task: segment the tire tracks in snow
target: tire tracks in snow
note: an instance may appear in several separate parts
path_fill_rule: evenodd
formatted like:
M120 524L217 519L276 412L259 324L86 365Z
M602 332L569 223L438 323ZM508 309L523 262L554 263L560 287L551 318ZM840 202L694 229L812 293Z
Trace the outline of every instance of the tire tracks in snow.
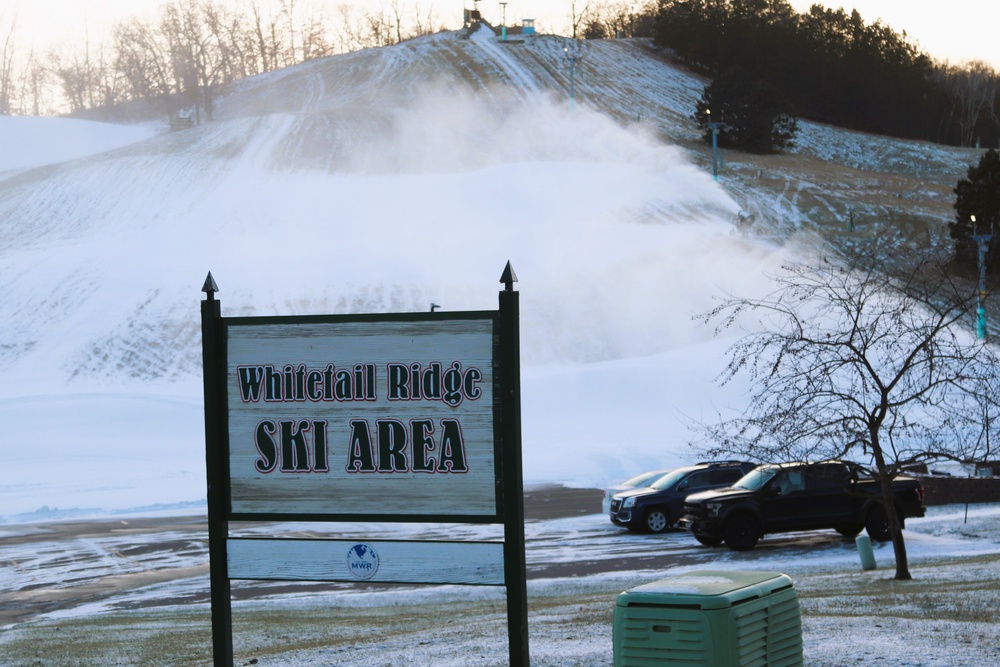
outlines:
M504 51L504 47L500 47L493 36L480 37L478 33L469 40L479 47L482 52L488 55L489 61L502 71L524 98L540 97L544 90L537 84L529 72L524 68L509 54Z

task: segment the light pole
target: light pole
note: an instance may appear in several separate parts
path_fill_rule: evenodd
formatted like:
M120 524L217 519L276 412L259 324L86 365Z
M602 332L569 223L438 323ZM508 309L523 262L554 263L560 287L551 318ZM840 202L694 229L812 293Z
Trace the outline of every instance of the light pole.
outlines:
M568 47L564 47L564 53L570 65L570 108L573 109L574 105L575 66L581 57L576 54L570 54Z
M507 32L506 22L505 15L507 2L503 0L500 4L502 8L502 41L506 42Z
M706 112L708 119L708 124L712 132L712 171L714 180L718 181L718 137L720 122L713 122L711 119L711 110L706 108Z
M986 256L989 244L992 238L992 234L974 234L970 237L976 242L978 249L979 289L977 303L977 339L986 339L986 313L984 304L986 293ZM976 218L974 214L970 216L973 227L973 231L976 232Z

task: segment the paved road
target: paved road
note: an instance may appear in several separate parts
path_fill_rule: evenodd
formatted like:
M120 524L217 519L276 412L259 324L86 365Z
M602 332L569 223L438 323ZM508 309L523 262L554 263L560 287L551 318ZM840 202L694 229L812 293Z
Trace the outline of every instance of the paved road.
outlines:
M602 503L603 491L591 489L577 489L554 485L531 487L526 489L524 507L526 520L546 520L601 513L602 509Z
M107 599L153 584L208 576L207 523L203 516L162 518L137 518L6 525L0 527L0 627L28 620L40 614ZM527 488L525 495L525 515L528 522L598 514L601 509L601 491L590 489L570 489L559 486ZM237 589L236 597L251 597L255 587L251 584ZM208 594L193 592L190 596L199 600Z
M171 518L126 519L0 526L0 628L29 620L41 614L95 602L131 607L208 600L207 522L203 517ZM655 571L686 564L704 564L737 558L751 562L782 548L789 559L820 546L843 548L842 540L833 531L769 537L747 555L703 547L681 530L655 536L631 533L613 525L601 512L602 491L551 486L527 488L525 495L527 577L532 578L560 578L619 571ZM387 526L295 523L279 525L281 535L288 537L335 537L351 539L503 539L501 526L392 524ZM233 595L239 599L285 591L329 590L354 584L254 582L234 582ZM275 534L275 524L245 524L232 530L250 535Z

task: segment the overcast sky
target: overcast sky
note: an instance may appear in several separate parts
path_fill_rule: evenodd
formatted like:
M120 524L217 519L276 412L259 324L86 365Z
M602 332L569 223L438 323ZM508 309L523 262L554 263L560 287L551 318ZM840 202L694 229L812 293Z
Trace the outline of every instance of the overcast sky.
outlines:
M944 2L922 2L918 0L855 0L849 3L834 2L820 3L833 7L857 8L867 23L880 19L897 31L904 32L935 59L957 61L981 58L1000 70L1000 3L995 0L948 0ZM53 43L81 36L83 26L87 26L93 36L116 20L129 15L152 15L163 0L3 0L0 13L18 10L24 36L32 35L37 45L48 46ZM507 24L516 24L523 18L535 18L540 29L565 35L572 0L510 0L506 5ZM447 27L459 27L463 6L472 7L472 0L399 0L405 15L418 8L423 16L432 7ZM324 4L332 14L340 4L390 7L392 0L335 0ZM499 24L501 16L500 0L482 0L478 5L487 20ZM814 0L789 0L797 11L806 11ZM574 0L577 7L604 2L614 4L617 0ZM297 6L304 7L323 0L296 0ZM238 4L241 0L215 0Z

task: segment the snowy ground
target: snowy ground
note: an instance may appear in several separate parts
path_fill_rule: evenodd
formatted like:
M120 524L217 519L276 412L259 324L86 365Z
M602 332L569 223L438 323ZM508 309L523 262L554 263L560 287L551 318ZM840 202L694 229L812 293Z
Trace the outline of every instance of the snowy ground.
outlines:
M854 544L831 531L769 536L751 553L701 547L682 531L656 536L630 534L596 514L528 523L529 635L533 665L611 665L613 601L621 591L662 578L710 569L782 572L793 578L802 608L805 664L814 667L878 663L919 667L994 664L1000 653L992 639L1000 596L996 573L1000 558L1000 505L931 507L926 518L910 520L906 534L913 582L894 582L891 545L875 545L878 570L863 572ZM84 589L101 572L104 586L133 577L137 584L99 601L72 606L5 629L0 638L0 652L29 664L29 656L42 656L44 665L111 664L209 665L206 553L203 539L175 531L144 543L140 532L129 533L123 520L121 535L79 542L6 544L4 552L9 565L0 570L0 602L30 574ZM234 612L237 664L286 665L506 665L505 609L502 589L468 587L316 587L245 583L237 585ZM393 537L428 537L435 529L419 526L393 527ZM379 535L373 526L339 526L340 534ZM489 528L450 531L449 537L488 537ZM315 533L315 525L286 525L288 534ZM128 646L105 638L112 631L132 637ZM576 576L550 576L567 566ZM39 578L32 583L42 592L48 583ZM155 572L177 576L155 582Z

